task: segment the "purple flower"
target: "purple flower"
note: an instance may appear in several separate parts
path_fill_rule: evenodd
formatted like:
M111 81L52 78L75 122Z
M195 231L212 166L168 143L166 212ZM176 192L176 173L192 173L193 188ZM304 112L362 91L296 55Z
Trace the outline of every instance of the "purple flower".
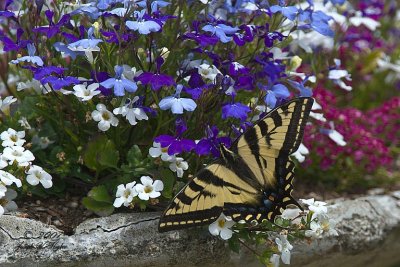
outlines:
M163 86L171 86L175 85L175 81L174 81L173 77L170 76L165 74L160 74L160 68L164 61L161 56L156 59L157 69L157 73L146 72L142 73L139 77L134 78L139 81L143 84L145 85L150 84L153 90L157 91L158 90Z
M69 23L70 23L70 15L68 14L63 15L57 23L54 23L53 20L54 12L50 10L46 10L45 13L46 16L48 21L49 21L49 25L48 26L44 26L38 27L33 29L34 32L46 33L47 37L51 38L55 35L60 32L60 28L65 25Z
M236 33L239 29L240 28L234 27L233 27L223 24L220 23L216 25L209 24L203 27L202 30L209 32L213 35L216 35L219 39L221 42L226 43L231 41L232 39L232 37L227 35L232 35Z
M172 114L183 114L183 110L192 111L194 111L197 106L195 102L192 99L188 98L181 98L180 96L183 86L179 84L179 85L176 86L176 91L174 95L173 96L169 96L162 99L159 104L160 109L163 110L171 109Z
M141 34L147 35L151 32L156 32L160 30L161 29L161 25L156 22L157 21L152 20L146 16L145 15L145 10L140 11L140 12L136 11L134 12L134 16L136 19L136 21L126 21L126 26L130 29L136 31L137 31Z
M220 155L219 147L221 143L222 144L226 147L230 147L231 145L231 140L228 136L222 137L218 137L218 133L219 131L217 127L216 126L212 126L207 128L207 132L206 133L207 137L202 139L198 142L196 146L195 151L198 155L207 155L211 153L214 157L219 157Z
M234 102L230 104L225 104L222 108L222 119L226 119L229 117L237 118L243 121L247 119L247 113L249 113L251 111L249 107L239 102Z
M154 139L155 142L160 143L162 148L164 148L168 147L168 154L171 155L178 154L184 152L189 152L196 147L196 143L192 140L176 137L168 135L160 135Z
M243 25L239 27L239 28L245 32L243 33L236 33L233 37L234 42L239 46L242 46L246 44L246 42L248 43L253 41L254 37L253 31L255 28L255 26L251 25Z
M64 87L69 86L75 84L79 84L80 82L77 78L70 76L62 76L58 77L54 76L49 76L42 79L41 82L43 84L49 83L55 89L53 90L58 90Z
M34 78L37 80L42 80L43 78L52 74L55 73L58 75L62 75L64 73L65 69L65 68L58 67L54 66L42 66L44 67L34 69L32 70L34 73Z
M15 42L6 36L1 34L3 33L1 31L0 29L0 40L3 44L3 50L6 52L11 51L15 51L26 47L29 42L29 41L20 39L22 35L25 32L20 28L17 29L16 38L16 42Z
M128 92L133 93L137 90L137 86L135 82L132 81L127 79L122 75L123 71L123 67L121 66L116 66L114 67L115 73L116 73L115 78L110 78L100 83L100 85L104 87L109 89L114 88L114 94L117 96L124 96L125 94L125 90Z

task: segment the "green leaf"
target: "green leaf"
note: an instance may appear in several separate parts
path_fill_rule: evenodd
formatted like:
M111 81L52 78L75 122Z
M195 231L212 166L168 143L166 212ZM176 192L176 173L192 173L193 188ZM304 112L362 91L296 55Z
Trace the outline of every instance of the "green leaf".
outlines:
M163 169L161 172L161 178L164 184L164 188L162 192L163 197L170 199L173 197L173 189L175 184L176 178L174 174L168 169Z
M92 211L96 214L100 216L107 216L112 214L114 210L114 206L112 204L105 202L97 201L90 197L84 197L82 200L83 205L88 209Z
M237 237L234 236L228 240L228 244L230 249L236 253L239 253L240 251L240 243Z
M105 135L99 137L92 140L88 145L83 156L84 164L89 168L98 171L98 172L107 168L116 168L119 160L119 153L116 149L115 145L113 141L107 139Z
M96 201L110 203L112 204L113 202L112 198L109 194L107 189L106 186L102 185L94 187L88 192L88 197L89 197Z

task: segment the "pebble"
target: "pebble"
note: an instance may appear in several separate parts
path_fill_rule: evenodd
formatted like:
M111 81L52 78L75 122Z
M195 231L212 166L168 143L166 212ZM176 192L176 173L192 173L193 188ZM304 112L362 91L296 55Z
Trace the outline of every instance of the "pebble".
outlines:
M77 208L79 205L79 203L75 201L72 201L67 203L67 207L73 208Z
M39 205L41 204L41 201L40 200L36 200L36 204Z
M55 226L59 226L64 225L59 221L61 220L54 220L53 223Z

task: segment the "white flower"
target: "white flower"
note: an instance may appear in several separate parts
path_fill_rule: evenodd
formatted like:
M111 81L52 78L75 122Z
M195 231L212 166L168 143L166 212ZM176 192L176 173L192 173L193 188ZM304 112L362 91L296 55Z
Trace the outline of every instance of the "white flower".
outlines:
M289 242L286 235L280 235L280 238L276 238L275 241L278 247L278 249L281 253L281 258L283 263L288 264L290 264L290 256L291 258L290 250L294 249L293 248L293 247Z
M23 139L25 136L25 132L23 131L18 131L18 132L11 128L8 129L8 130L1 133L0 136L1 140L3 140L2 145L3 147L18 146L22 146L25 142L25 140Z
M185 172L183 171L188 169L188 163L182 158L173 156L170 160L171 162L169 166L170 170L177 173L177 177L181 178Z
M369 29L369 30L373 31L377 30L375 29L380 26L380 22L377 21L368 17L362 17L362 15L361 11L357 11L354 17L351 17L349 20L350 24L354 25L354 26L358 27L361 25L363 25Z
M345 146L347 144L344 140L344 139L343 135L338 132L334 129L334 126L333 122L330 123L331 129L320 129L321 133L326 134L327 134L330 139L334 141L337 145L341 146Z
M18 122L20 125L22 127L28 130L32 129L29 123L26 118L27 117L21 117L20 121L19 119Z
M52 90L49 84L47 83L44 85L39 81L35 79L30 80L32 81L23 82L19 82L17 86L17 91L20 91L33 88L35 92L40 93L46 94L52 91Z
M271 48L269 52L271 52L273 55L273 59L275 60L279 60L288 59L292 57L288 57L289 52L282 52L282 50L281 49L277 47L272 47L274 48Z
M131 101L126 105L114 109L113 112L116 115L120 115L124 116L128 120L131 125L136 125L137 123L136 119L137 120L148 120L148 117L143 108L137 107L132 107L133 103L134 103L140 98L136 95L132 101Z
M37 145L42 149L48 148L47 147L51 144L55 142L53 141L52 141L47 137L39 137L38 135L34 135L32 139L32 143Z
M231 238L233 233L234 232L230 229L235 223L230 216L229 218L222 213L216 221L209 225L209 231L212 235L216 236L220 235L221 239L227 240Z
M26 173L27 175L26 179L28 183L35 186L41 183L43 187L47 189L48 188L52 187L53 183L52 180L52 176L48 173L41 167L36 165L32 165Z
M87 83L83 83L85 84L80 84L73 86L74 91L76 92L72 93L82 101L88 101L94 98L92 97L101 93L99 90L96 90L99 88L99 84L97 83L93 83L88 86L87 87Z
M343 78L349 81L351 81L351 74L349 74L347 70L338 69L334 69L329 71L328 78L330 79L336 84L340 87L345 90L350 91L352 90L352 86L346 85L341 79Z
M0 110L7 115L9 115L10 105L18 100L12 96L7 96L7 97L3 99L0 96Z
M127 79L133 81L135 77L136 77L143 73L143 71L141 70L137 71L135 67L131 67L128 65L122 65L123 67L123 71L122 75Z
M322 214L326 214L327 212L326 202L319 201L315 201L314 198L310 198L312 199L300 199L304 204L308 205L308 208L309 210L314 212L313 218L314 216L315 215Z
M317 120L319 120L323 122L326 122L326 118L324 116L322 112L322 107L315 99L314 101L311 109L312 111L310 113L310 117L312 117ZM320 112L312 112L315 111L317 110Z
M149 198L156 198L158 197L162 194L160 193L164 188L163 182L161 180L157 180L153 181L152 177L146 176L142 176L140 180L142 184L138 184L134 187L138 193L138 197L143 200L149 200Z
M336 226L336 223L325 214L319 214L316 219L317 220L313 220L310 224L310 229L312 230L306 230L304 234L308 237L316 238L320 238L324 235L329 236L338 236L338 232L333 228Z
M309 154L309 150L302 144L304 143L301 143L297 151L296 151L291 155L294 156L300 163L303 162L304 162L305 158L306 157L304 156Z
M116 207L121 207L122 204L127 207L132 201L134 197L138 195L137 190L136 192L135 186L136 182L127 183L125 187L123 184L117 186L116 198L113 204L115 208Z
M271 263L273 267L279 267L280 260L280 256L277 254L273 254L270 258L270 263Z
M6 160L4 159L2 154L0 152L0 169L2 169L8 166L8 164Z
M0 192L2 195L0 197L4 196L4 194L7 190L8 189L4 187L7 185L7 186L13 184L11 183L15 183L17 187L21 187L22 185L21 181L18 179L13 175L8 172L1 170L0 171Z
M161 159L164 161L169 161L173 160L173 156L169 155L168 152L168 147L166 147L162 148L160 143L156 142L153 142L153 147L150 148L149 151L150 156L154 158L161 156Z
M210 66L209 64L203 63L196 68L198 68L198 72L202 77L211 80L212 82L216 82L215 81L217 74L221 73L214 65Z
M6 212L12 211L18 209L17 204L12 200L15 199L17 196L16 190L10 189L5 193L4 198L0 199L0 215L2 215Z
M28 150L27 149L26 151L24 147L16 146L12 146L14 147L6 147L3 152L3 159L7 160L9 164L10 165L11 165L15 162L17 162L18 166L26 167L27 166L35 159L34 155Z
M118 120L111 112L107 110L106 106L103 104L97 104L96 107L97 110L94 110L91 115L92 115L93 120L98 121L98 126L99 130L103 131L107 131L109 129L111 125L113 126L117 126L119 121Z

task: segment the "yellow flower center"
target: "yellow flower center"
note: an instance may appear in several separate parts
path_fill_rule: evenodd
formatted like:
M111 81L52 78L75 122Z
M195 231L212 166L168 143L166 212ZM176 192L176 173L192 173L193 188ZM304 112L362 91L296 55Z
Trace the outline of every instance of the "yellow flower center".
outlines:
M223 228L226 222L224 219L222 219L218 221L218 226L221 228Z
M11 135L10 138L13 142L16 142L18 139L16 135Z
M150 193L154 190L153 189L151 186L146 186L144 189L144 192L146 193Z
M110 120L110 116L109 116L108 112L103 112L102 114L102 118L107 121Z

